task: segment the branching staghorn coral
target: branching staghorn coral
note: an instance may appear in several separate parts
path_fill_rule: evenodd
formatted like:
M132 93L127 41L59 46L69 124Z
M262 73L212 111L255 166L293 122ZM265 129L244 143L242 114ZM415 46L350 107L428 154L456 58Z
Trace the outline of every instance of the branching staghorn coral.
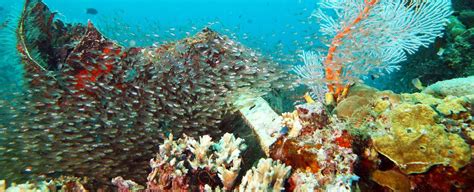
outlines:
M451 0L432 1L414 0L366 0L362 1L354 0L322 0L320 9L314 12L312 16L321 21L321 33L333 39L327 43L329 48L327 53L314 53L310 52L313 56L305 58L305 65L297 67L295 70L305 84L309 84L316 96L321 88L315 89L326 84L331 95L336 101L347 93L348 86L371 73L389 73L399 68L398 63L405 60L407 54L414 54L422 46L427 47L437 37L442 36L444 27L447 22L447 18L451 13ZM325 81L315 81L324 77Z

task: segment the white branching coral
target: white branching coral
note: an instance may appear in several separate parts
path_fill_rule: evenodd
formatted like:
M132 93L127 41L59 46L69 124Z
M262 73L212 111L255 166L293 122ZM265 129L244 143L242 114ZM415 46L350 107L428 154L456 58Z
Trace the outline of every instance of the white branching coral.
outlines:
M188 148L195 156L194 160L190 162L193 168L195 169L199 168L203 168L207 166L211 163L208 155L209 155L211 145L213 144L212 139L209 135L205 135L200 137L199 142L193 139L189 139L187 145L188 143Z
M30 183L18 184L13 184L9 187L6 189L1 189L0 187L0 191L11 192L48 192L50 191L48 187L50 186L50 183L45 182L42 182L38 183Z
M55 178L51 180L45 181L39 180L33 181L27 181L29 182L19 184L15 183L11 183L7 189L7 184L5 180L0 180L0 192L48 192L65 191L84 192L88 192L85 187L85 184L89 184L89 180L86 178L81 178L66 176L60 176L62 177Z
M243 144L244 140L240 138L235 138L233 134L226 133L215 147L216 153L215 151L216 156L215 163L217 166L218 175L223 183L225 190L229 190L232 188L240 170L240 166L242 161L240 157L241 151L245 149L247 145Z
M322 68L324 66L327 83L341 84L345 85L359 81L360 77L365 77L370 73L389 73L400 68L399 63L407 59L407 54L414 54L421 46L426 47L438 37L442 36L444 28L452 12L451 7L451 0L437 0L433 1L419 0L320 0L320 7L311 15L320 21L320 32L331 39L331 42L325 42L329 48L327 53L315 53L311 52L303 54L304 65L296 67L294 71L300 76L301 82L309 86L316 96L321 88Z
M211 137L207 135L201 136L198 141L191 137L184 136L183 139L173 140L172 134L160 147L160 151L155 158L151 160L152 171L149 175L148 180L148 189L157 190L195 190L195 186L202 190L214 190L221 189L217 184L223 183L222 190L232 190L240 169L241 163L241 152L247 148L242 138L236 138L233 134L225 133L218 143L212 141ZM220 182L202 183L201 180L202 175L207 175L211 177L210 181L220 180ZM191 183L198 180L201 183Z
M241 160L240 156L241 150L245 150L246 146L243 144L244 140L240 138L236 138L233 134L226 133L220 140L219 143L212 142L212 138L207 135L200 137L199 143L193 139L188 139L188 149L195 155L194 159L190 161L191 166L195 169L203 169L207 168L210 170L217 170L219 178L220 178L224 185L224 189L230 189L232 188L240 170Z
M184 139L173 140L172 133L169 137L163 144L159 146L159 151L154 159L150 159L150 165L152 169L151 173L147 176L148 184L147 182L148 188L158 190L164 190L168 189L167 186L174 190L183 189L187 189L188 185L184 183L185 177L189 170L185 166L182 157L186 150L186 148L189 138L184 136Z
M242 182L239 187L239 191L243 192L246 191L280 191L284 189L284 185L285 181L289 176L292 167L287 166L279 161L275 161L271 159L260 159L257 167L253 167L251 170L247 171L246 175L243 177Z

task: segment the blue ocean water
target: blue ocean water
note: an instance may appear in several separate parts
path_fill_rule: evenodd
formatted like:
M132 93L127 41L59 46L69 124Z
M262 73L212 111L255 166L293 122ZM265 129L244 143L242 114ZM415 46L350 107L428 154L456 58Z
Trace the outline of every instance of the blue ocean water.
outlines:
M131 27L130 31L140 29L143 34L121 34L124 38L131 38L128 40L143 41L151 36L159 40L168 40L181 39L188 34L192 35L205 27L209 27L221 33L237 37L236 40L252 48L261 50L265 53L273 53L277 50L292 55L299 49L303 49L312 44L305 43L304 38L315 34L317 30L308 18L316 6L316 1L302 0L298 1L290 0L227 0L223 1L217 0L139 0L135 1L125 0L106 0L102 1L82 0L75 1L53 0L45 0L51 9L59 12L59 18L63 19L68 22L79 22L84 23L89 20L100 26L108 25L113 27L116 20ZM86 14L87 8L94 8L99 12L95 15ZM106 31L104 33L120 33L120 30ZM314 40L313 38L306 38L309 42ZM152 40L144 44L154 43Z
M472 141L463 137L473 126L474 106L464 99L457 99L459 112L445 111L439 106L446 104L450 106L454 97L436 99L435 105L387 92L377 92L356 85L361 82L383 90L399 92L421 91L431 83L452 77L448 74L456 62L462 63L471 56L453 61L452 57L462 57L470 50L458 45L472 41L473 30L461 33L452 26L444 28L451 13L450 4L439 19L426 18L421 21L433 21L435 37L423 48L415 42L416 48L401 64L400 69L389 71L391 65L382 65L396 59L408 50L398 41L398 36L416 40L417 33L398 35L411 30L397 30L398 25L390 25L390 20L400 25L417 21L412 16L424 10L406 2L431 2L399 0L399 8L412 7L402 17L386 4L376 13L399 17L386 19L375 18L367 13L378 0L338 1L349 4L364 3L363 14L355 13L354 20L322 23L329 30L318 32L318 20L310 15L318 7L317 0L69 0L43 0L61 22L50 25L50 12L35 15L38 6L27 8L21 23L17 21L24 2L29 0L0 0L0 166L0 181L3 175L25 179L36 177L56 177L60 175L90 175L109 187L112 177L129 174L144 182L136 173L146 170L160 140L188 131L192 135L217 134L230 128L232 133L249 138L251 149L259 150L257 137L240 129L242 122L228 122L223 116L240 106L240 99L254 89L258 91L251 98L262 97L277 114L297 108L287 120L292 123L279 128L283 145L280 150L277 141L269 151L294 150L290 141L286 148L287 135L297 128L301 130L303 149L311 142L318 149L317 160L308 158L325 177L338 180L349 186L361 176L361 182L377 182L372 173L375 166L385 173L387 164L400 175L408 166L394 160L368 138L376 139L385 136L384 141L394 140L391 146L398 147L408 144L394 134L404 134L404 126L396 117L415 116L405 134L419 141L430 133L431 128L437 135L426 138L430 141L456 137L465 157L471 157ZM227 36L231 39L261 53L258 58L249 49L234 49L235 44L207 30L203 33L208 40L194 35L207 28ZM409 142L407 148L423 154L427 148L415 142ZM447 154L453 159L457 154L446 145L440 145L440 154ZM417 117L419 107L428 112L427 125ZM368 168L359 168L359 163L366 164L367 153L376 154ZM436 185L412 174L406 180ZM338 4L334 10L319 13L329 16L345 5ZM183 153L171 161L197 157ZM245 158L244 166L251 166L256 161ZM341 170L332 175L324 173L336 167ZM306 156L298 150L295 163ZM197 174L197 182L211 168ZM323 37L335 28L338 35ZM292 159L292 152L286 157L271 157L275 159ZM316 123L303 128L308 118ZM333 23L350 24L342 27L331 27ZM93 23L97 28L85 28L86 23ZM24 75L20 55L28 72ZM273 70L275 62L284 70ZM313 137L306 137L306 130L313 132ZM249 110L260 108L246 103ZM368 19L367 23L356 26L363 19ZM364 157L363 161L356 161L357 156ZM348 12L359 9L349 6ZM382 76L376 71L388 71ZM179 41L190 36L190 41ZM430 11L427 15L443 11ZM309 91L319 94L302 94ZM300 79L291 79L296 74ZM319 161L326 156L329 160Z
M227 0L223 1L215 0L105 0L101 1L85 0L66 1L62 0L44 0L50 9L57 13L56 18L68 23L86 23L90 21L95 25L109 38L116 41L125 46L152 46L184 38L195 34L206 27L210 28L222 34L226 35L250 48L260 51L266 57L271 58L283 65L289 65L302 64L297 52L304 50L316 50L320 48L324 51L324 46L319 45L317 20L309 18L315 7L317 7L317 2L312 0ZM9 77L0 79L1 84L9 84L13 81L18 82L21 78L21 67L8 56L5 62L0 62L0 77ZM4 22L8 18L17 18L22 7L22 1L14 0L0 0L0 22ZM88 14L87 9L96 9L98 14ZM3 47L3 51L12 52L12 48Z

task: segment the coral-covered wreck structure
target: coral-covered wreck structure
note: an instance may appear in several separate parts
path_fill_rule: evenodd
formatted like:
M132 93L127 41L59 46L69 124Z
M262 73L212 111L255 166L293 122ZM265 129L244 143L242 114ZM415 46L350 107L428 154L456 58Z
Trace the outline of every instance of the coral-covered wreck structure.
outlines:
M1 175L15 178L26 167L34 167L32 173L42 175L52 175L56 174L89 176L109 183L109 175L146 175L148 161L158 144L170 134L195 136L207 134L220 136L223 132L219 126L225 116L270 90L282 76L276 64L262 58L255 52L209 29L205 29L194 36L158 47L138 47L126 48L108 39L91 23L85 25L64 23L56 18L44 3L38 0L28 0L15 29L17 41L17 50L24 67L26 83L22 92L13 100L4 100L0 102L1 109L5 111L7 121L1 123L2 150L0 150L2 166Z
M327 53L303 52L304 65L295 67L298 83L305 84L310 90L290 113L277 114L261 96L275 88L280 88L286 75L278 65L236 42L209 29L185 39L155 47L125 47L104 36L93 24L67 24L54 18L54 14L39 0L27 0L22 15L15 24L16 47L25 71L25 85L13 100L0 100L1 116L8 121L0 123L0 179L6 178L9 183L0 180L0 190L79 191L319 191L474 191L474 92L465 85L473 85L474 79L470 77L438 82L416 93L397 93L379 90L362 84L364 75L374 72L390 72L399 68L397 64L441 35L451 13L451 2L447 0L434 1L400 0L393 1L375 0L356 1L324 0L321 9L313 15L323 20L322 33L331 37ZM227 114L239 115L235 123L226 122ZM334 15L326 14L325 9L333 10Z

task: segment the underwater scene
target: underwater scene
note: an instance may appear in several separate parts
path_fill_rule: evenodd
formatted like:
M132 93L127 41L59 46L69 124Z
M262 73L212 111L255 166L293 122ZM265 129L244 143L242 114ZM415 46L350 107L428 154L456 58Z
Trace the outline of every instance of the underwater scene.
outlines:
M99 0L0 0L0 192L134 192L203 191L264 192L277 191L300 192L383 192L390 191L445 192L474 191L474 1L470 0Z

